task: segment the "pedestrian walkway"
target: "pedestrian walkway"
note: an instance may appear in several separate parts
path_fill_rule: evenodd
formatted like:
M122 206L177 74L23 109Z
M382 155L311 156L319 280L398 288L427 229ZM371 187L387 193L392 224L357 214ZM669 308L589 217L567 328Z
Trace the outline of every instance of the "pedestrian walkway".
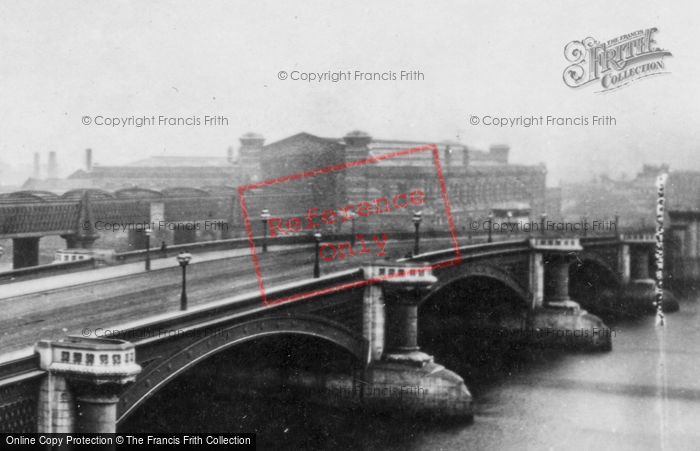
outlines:
M82 271L21 281L0 285L0 299L3 299L55 289L84 284L121 277L145 272L145 261L88 269ZM193 254L190 265L200 262L239 257L250 257L250 248L245 248L237 249L207 252ZM175 256L171 257L151 259L151 271L180 266ZM308 245L300 246L288 245L286 246L269 246L269 252L277 252L295 248L300 250L309 248ZM252 265L251 261L247 259L246 263Z

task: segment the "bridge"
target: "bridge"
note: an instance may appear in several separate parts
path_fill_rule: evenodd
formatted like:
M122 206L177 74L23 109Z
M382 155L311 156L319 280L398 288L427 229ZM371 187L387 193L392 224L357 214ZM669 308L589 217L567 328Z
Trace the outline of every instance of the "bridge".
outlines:
M134 187L110 192L98 189L78 189L69 191L61 195L45 191L22 191L0 194L0 239L13 239L13 268L17 269L38 266L40 238L50 236L60 236L65 240L67 249L92 249L97 241L109 226L131 226L124 229L127 233L128 249L133 250L144 249L148 242L145 229L156 227L153 231L153 243L159 243L169 233L175 245L200 241L197 230L183 225L195 225L209 222L218 226L202 234L209 240L223 240L243 235L243 223L236 187L221 185L198 188L182 187L157 190ZM274 192L264 194L253 190L247 198L251 211L258 211L273 206L276 213L283 215L296 206L279 200ZM303 201L304 197L301 193L298 198ZM256 229L261 226L256 222Z
M295 386L312 394L340 388L351 394L353 402L372 408L463 418L472 416L471 395L462 377L434 360L433 350L463 336L472 325L484 333L530 344L584 348L601 351L612 350L612 338L603 320L597 315L639 313L653 309L653 290L649 283L650 256L655 243L653 235L638 233L588 237L530 237L489 243L455 244L440 238L423 240L424 253L402 258L411 241L392 243L401 250L390 260L347 260L329 264L321 278L309 278L309 249L287 249L283 259L270 253L260 255L264 273L278 276L268 281L265 304L248 264L233 263L222 270L239 290L251 290L226 296L218 291L210 302L193 300L193 306L184 312L165 307L152 292L143 291L139 283L154 283L154 273L105 282L80 294L89 302L93 317L102 319L107 335L83 329L85 319L77 314L65 319L51 311L59 336L46 337L46 328L31 322L0 337L6 343L34 345L0 357L0 430L11 432L113 432L126 423L129 417L183 372L231 348L244 347L262 338L303 336L315 343L330 343L352 362L350 369L324 375L275 371L260 374L251 369L228 366L241 387L268 387L272 384ZM100 300L104 293L128 289L133 283L144 298L125 305ZM423 387L419 397L386 397L386 391L405 386ZM5 308L34 308L31 296L20 305L4 302ZM677 308L668 292L665 310ZM58 313L62 299L60 293L52 296ZM177 268L165 269L162 273L171 280ZM166 285L154 287L154 291L170 289Z

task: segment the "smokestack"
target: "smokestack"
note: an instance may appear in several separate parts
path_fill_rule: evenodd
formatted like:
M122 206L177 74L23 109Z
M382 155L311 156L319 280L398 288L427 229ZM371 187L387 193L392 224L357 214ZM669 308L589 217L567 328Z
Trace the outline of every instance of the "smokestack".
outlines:
M48 166L48 177L49 179L56 178L57 176L57 168L56 153L55 151L51 151L50 153L49 151Z
M451 159L453 150L449 144L445 145L444 154L445 168L448 169L450 168L452 163Z
M33 177L37 179L40 177L40 154L37 152L35 152L34 155Z
M234 151L233 147L229 146L227 150L227 159L228 163L233 163L234 157Z
M508 164L509 146L505 144L495 144L490 146L489 153L491 160L497 163L502 164Z
M92 163L92 150L89 148L85 150L85 167L86 171L90 172L92 169L93 164Z

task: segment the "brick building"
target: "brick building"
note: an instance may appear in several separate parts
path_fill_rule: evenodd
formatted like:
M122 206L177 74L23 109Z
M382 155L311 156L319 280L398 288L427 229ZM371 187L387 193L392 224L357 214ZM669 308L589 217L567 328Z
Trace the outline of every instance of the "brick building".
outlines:
M262 135L248 133L240 137L240 146L237 155L230 147L226 156L168 157L151 157L122 166L103 166L92 163L92 150L86 150L84 167L64 179L33 177L22 187L27 190L48 190L59 193L77 188L95 188L111 191L134 187L158 190L186 187L228 192L235 196L237 186L383 155L428 144L424 142L374 139L366 133L354 131L341 138L320 137L306 133L300 133L266 145ZM428 195L423 210L425 226L444 227L446 218L438 177L431 152L422 152L399 158L386 159L378 163L270 186L248 193L246 198L250 214L259 215L260 210L267 209L275 216L298 216L310 208L335 209L354 202L360 202L420 189ZM508 163L509 147L501 144L491 146L488 151L481 151L456 142L437 143L453 214L458 227L463 227L468 221L483 218L497 206L516 205L536 219L545 209L545 186L546 170L544 166L513 165ZM405 224L407 212L395 212L372 219L391 224Z
M439 181L431 152L421 152L406 156L386 159L375 163L262 188L250 195L249 212L265 208L277 216L297 216L309 208L330 209L383 197L388 197L418 189L427 193L426 206L423 210L424 220L427 225L444 226L446 219ZM531 166L508 164L509 146L495 145L486 152L473 149L459 143L446 142L437 144L444 173L452 210L457 226L464 226L468 221L483 218L497 205L512 203L525 208L532 217L538 217L545 210L545 186L546 170L543 165ZM276 178L383 155L430 144L425 142L374 139L364 132L354 131L341 138L327 138L301 133L267 145L258 142L259 165L253 178L259 180ZM391 224L406 223L406 212L391 212L371 219Z

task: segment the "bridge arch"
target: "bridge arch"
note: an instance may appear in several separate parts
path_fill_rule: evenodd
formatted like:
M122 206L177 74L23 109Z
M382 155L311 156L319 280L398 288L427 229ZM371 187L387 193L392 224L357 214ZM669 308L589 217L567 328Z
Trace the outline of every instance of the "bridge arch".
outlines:
M591 274L602 282L609 286L611 285L616 289L621 287L623 283L621 276L604 258L594 252L584 251L577 255L576 259L569 265L570 276L582 271L585 268L589 268L592 270Z
M531 305L531 298L527 290L511 271L491 264L462 265L448 269L433 271L439 280L432 292L423 298L418 314L418 345L442 364L466 378L484 377L509 358L503 358L519 346L511 343L500 331L513 328L521 328L526 325Z
M606 260L594 252L584 252L578 254L576 258L569 266L569 295L584 308L596 314L604 314L614 306L621 290L623 283L621 276Z
M485 278L499 283L511 289L518 297L522 302L525 307L529 306L530 298L528 290L508 272L501 268L490 264L472 265L463 264L448 268L434 273L438 278L438 282L432 286L431 290L421 300L420 304L422 305L447 288L461 282L475 278Z
M594 252L584 250L583 252L580 252L574 261L569 267L570 272L587 264L596 268L599 270L601 275L614 281L615 281L616 285L622 285L622 278L618 272L602 257Z
M312 337L327 341L349 352L359 363L365 361L368 350L366 340L360 335L343 325L321 317L310 315L297 315L293 317L287 316L267 317L219 329L209 335L197 336L186 345L178 348L174 351L145 364L143 371L132 386L120 397L117 424L120 424L141 405L180 374L209 358L230 348L256 339L278 335L300 335Z

